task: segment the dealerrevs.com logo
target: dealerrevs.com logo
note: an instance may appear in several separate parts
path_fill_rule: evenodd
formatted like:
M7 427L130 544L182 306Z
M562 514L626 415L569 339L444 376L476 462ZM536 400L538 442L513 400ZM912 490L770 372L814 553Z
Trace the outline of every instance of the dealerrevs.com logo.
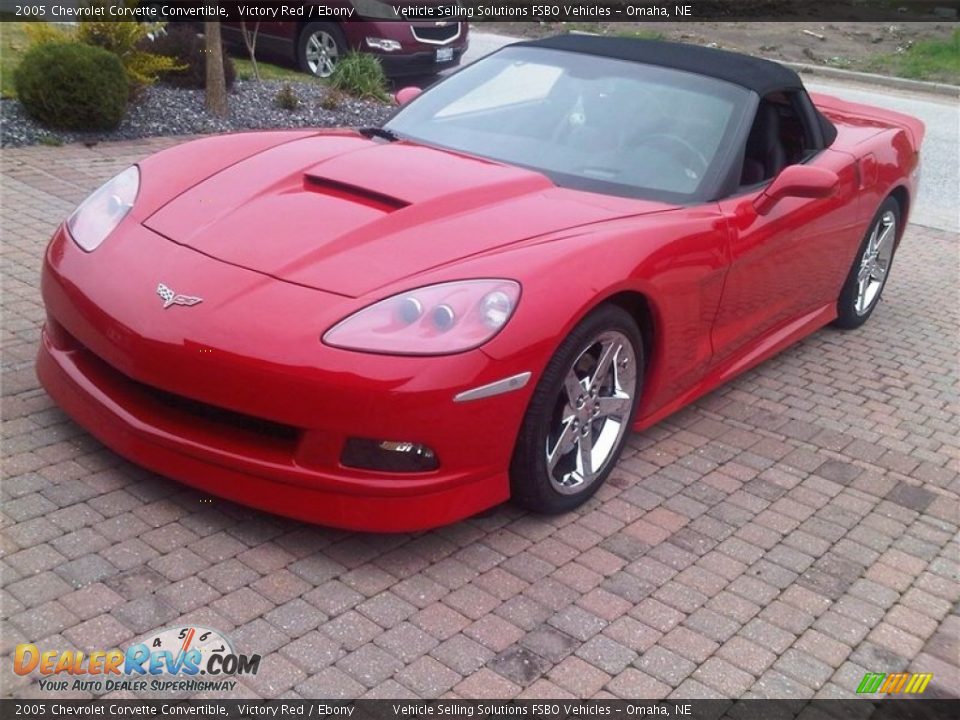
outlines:
M218 631L208 628L191 626L180 628L169 628L153 634L123 651L118 649L88 652L65 650L42 650L33 644L20 644L15 648L14 669L19 676L38 672L40 689L46 691L80 690L97 693L121 690L136 692L175 692L230 691L237 683L231 676L255 675L259 668L260 654L244 655L235 652L230 641Z

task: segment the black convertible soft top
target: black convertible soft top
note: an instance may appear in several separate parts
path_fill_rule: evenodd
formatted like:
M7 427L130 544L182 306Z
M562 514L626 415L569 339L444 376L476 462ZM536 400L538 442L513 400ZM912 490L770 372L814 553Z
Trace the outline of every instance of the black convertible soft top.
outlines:
M754 91L762 97L770 92L803 89L802 81L796 72L775 62L727 51L693 45L653 40L573 34L566 34L538 40L516 43L520 46L539 47L581 53L671 68L720 79Z

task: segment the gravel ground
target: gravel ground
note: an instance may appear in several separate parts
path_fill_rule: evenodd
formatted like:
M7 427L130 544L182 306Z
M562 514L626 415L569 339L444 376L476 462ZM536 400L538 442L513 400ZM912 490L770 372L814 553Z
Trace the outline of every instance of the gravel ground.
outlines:
M325 109L319 104L330 91L326 86L318 82L289 83L300 100L299 108L291 111L277 107L276 100L277 92L287 83L280 81L238 81L229 94L229 115L225 118L215 118L205 112L203 91L174 88L158 84L147 89L137 103L131 105L125 118L116 131L94 133L51 130L43 127L29 117L17 100L3 100L0 104L1 131L0 146L11 147L42 143L51 144L130 139L155 136L204 134L263 128L352 126L357 127L379 125L392 111L391 106L377 102L344 97L333 111Z

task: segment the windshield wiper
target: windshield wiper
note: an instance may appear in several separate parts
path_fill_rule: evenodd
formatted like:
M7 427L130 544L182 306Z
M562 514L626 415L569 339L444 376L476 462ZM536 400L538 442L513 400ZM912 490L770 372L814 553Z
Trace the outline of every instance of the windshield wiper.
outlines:
M358 131L364 136L369 138L376 137L384 139L390 142L394 142L400 139L398 135L392 131L385 128L375 127L369 127L365 128L360 128Z

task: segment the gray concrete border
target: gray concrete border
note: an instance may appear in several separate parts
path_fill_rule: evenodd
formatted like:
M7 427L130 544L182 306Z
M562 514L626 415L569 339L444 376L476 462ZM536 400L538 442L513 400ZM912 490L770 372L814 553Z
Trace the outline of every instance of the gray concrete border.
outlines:
M930 82L892 76L888 76L804 63L799 63L776 60L774 61L791 68L802 74L811 75L848 82L856 82L909 91L929 93L956 98L960 98L960 86L944 83Z

